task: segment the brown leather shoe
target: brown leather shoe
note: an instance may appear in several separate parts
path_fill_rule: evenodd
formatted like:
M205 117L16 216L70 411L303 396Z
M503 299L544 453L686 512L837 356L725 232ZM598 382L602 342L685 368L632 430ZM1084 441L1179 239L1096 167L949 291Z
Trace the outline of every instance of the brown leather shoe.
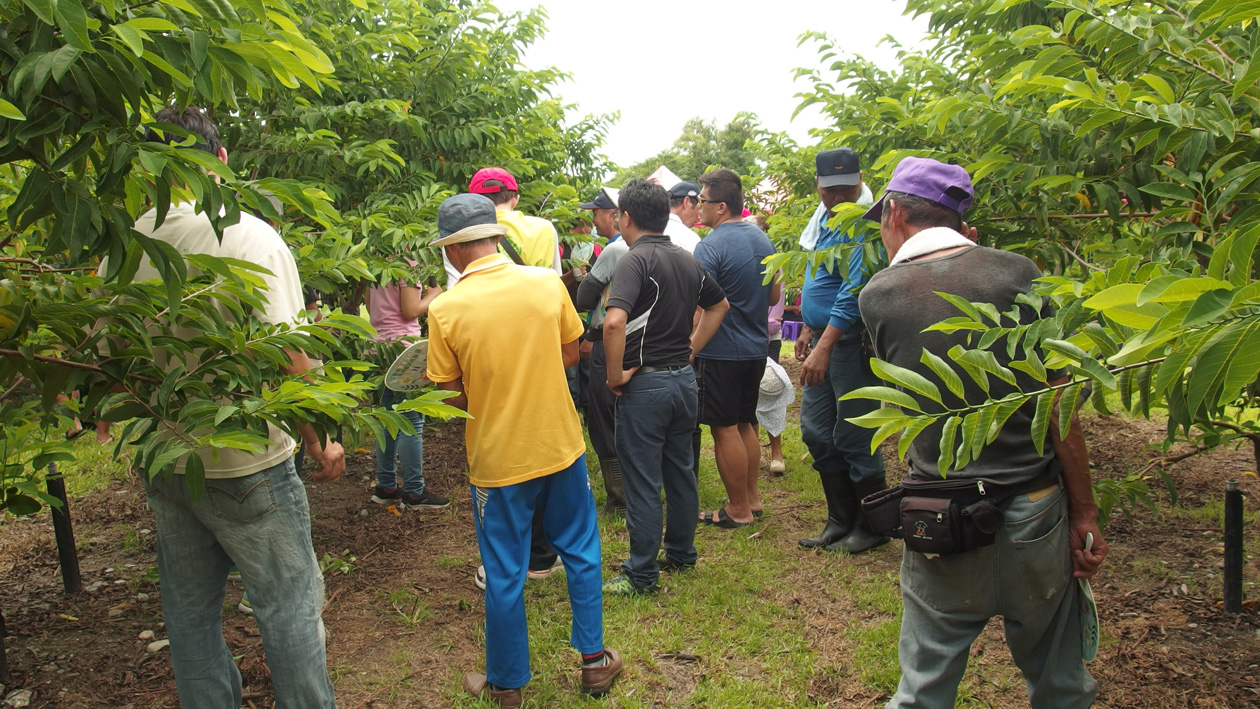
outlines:
M623 668L623 662L619 653L614 649L606 648L607 663L601 666L589 667L583 667L581 671L581 687L583 692L593 695L601 695L609 691L614 681L620 674Z
M512 689L494 690L490 688L485 675L478 673L466 673L463 686L465 690L475 697L485 697L502 707L522 707L522 695L520 689Z

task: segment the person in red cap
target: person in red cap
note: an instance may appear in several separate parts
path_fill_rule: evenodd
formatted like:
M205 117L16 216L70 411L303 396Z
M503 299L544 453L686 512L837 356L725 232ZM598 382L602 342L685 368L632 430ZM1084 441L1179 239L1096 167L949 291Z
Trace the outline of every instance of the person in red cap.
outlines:
M549 220L525 215L515 209L520 200L518 182L511 173L500 167L486 167L478 170L471 179L468 192L487 196L495 205L499 223L508 229L501 241L500 250L515 262L521 265L549 268L562 275L561 259L558 236L555 227ZM444 255L444 264L448 275L447 288L452 287L459 279L460 275Z

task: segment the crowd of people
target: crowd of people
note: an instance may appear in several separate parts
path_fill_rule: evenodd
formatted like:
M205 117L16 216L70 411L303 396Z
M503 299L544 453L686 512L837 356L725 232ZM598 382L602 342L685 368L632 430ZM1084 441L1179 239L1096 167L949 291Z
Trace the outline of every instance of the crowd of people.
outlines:
M473 582L485 590L485 672L468 672L463 688L502 706L519 706L530 676L524 582L564 569L583 692L606 693L624 668L622 655L604 643L603 599L655 594L663 573L684 573L697 566L696 527L740 529L767 513L757 487L762 463L759 426L780 437L795 390L778 361L785 289L777 274L767 278L764 261L775 251L763 224L746 214L741 178L722 168L667 187L637 178L581 204L602 243L585 268L567 268L553 224L518 211L519 184L506 169L478 170L467 191L441 203L433 248L441 250L448 277L444 288L418 281L371 288L366 309L382 340L417 341L427 320L427 378L470 414L465 435L473 523L482 559ZM940 291L1006 310L1025 308L1038 268L1023 256L979 246L962 219L975 194L965 169L925 158L904 158L878 202L862 179L861 156L842 147L816 155L818 207L799 240L800 249L824 251L845 243L862 244L874 230L836 228L831 218L841 203L867 204L891 264L872 275L859 248L835 269L820 265L806 274L800 299L801 431L827 504L824 527L800 547L859 555L888 543L895 529L906 540L900 580L905 608L899 646L903 678L888 707L951 707L972 643L990 618L1001 614L1033 707L1083 707L1097 691L1084 662L1076 578L1094 574L1108 549L1097 526L1084 439L1077 424L1040 453L1031 441L1031 411L1014 412L981 456L942 479L937 470L939 435L921 434L909 448L907 479L889 489L882 454L871 450L872 431L849 422L879 406L868 399L840 400L845 393L880 383L869 363L874 356L931 378L928 353L945 353L963 336L925 329L952 314ZM261 631L277 707L335 707L325 662L321 577L310 536L309 510L291 439L276 428L267 451L204 454L206 493L195 500L180 474L146 483L156 522L162 597L180 703L186 707L239 707L240 676L220 632L225 577L238 566ZM176 204L157 228L151 211L135 228L180 250L245 260L267 267L267 322L293 322L306 310L293 256L273 228L246 214L218 240L207 218L190 204ZM444 508L450 501L425 486L422 450L424 419L409 412L412 429L378 442L374 502L414 509ZM603 579L598 516L587 467L582 413L606 494L605 514L623 514L631 547L618 575ZM711 430L715 464L729 500L715 511L699 509L700 426ZM301 433L318 481L335 480L345 469L344 450L307 427ZM215 128L199 108L165 110L154 117L203 137L198 148L227 161ZM304 353L288 352L293 374L311 367ZM382 386L379 405L391 407L402 395ZM781 449L774 447L769 470L784 471ZM135 278L156 276L146 261Z

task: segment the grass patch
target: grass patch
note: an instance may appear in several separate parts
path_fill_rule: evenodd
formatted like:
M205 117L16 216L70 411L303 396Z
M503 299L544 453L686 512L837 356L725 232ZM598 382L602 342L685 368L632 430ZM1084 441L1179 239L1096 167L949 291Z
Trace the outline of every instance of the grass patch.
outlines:
M68 496L81 498L91 493L108 487L115 482L129 479L132 465L132 449L126 446L117 459L113 457L114 443L103 444L97 443L92 431L88 430L73 441L73 452L76 457L74 461L58 464L58 469L65 479Z

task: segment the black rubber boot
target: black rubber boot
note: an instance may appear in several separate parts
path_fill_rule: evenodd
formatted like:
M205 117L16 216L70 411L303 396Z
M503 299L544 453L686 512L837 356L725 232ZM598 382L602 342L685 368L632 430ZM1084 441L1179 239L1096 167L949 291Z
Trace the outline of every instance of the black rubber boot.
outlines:
M854 512L856 503L855 494L847 474L831 475L820 473L820 479L827 503L828 515L826 525L823 531L815 537L803 538L798 541L799 546L808 549L823 547L838 541L852 532L855 522Z
M860 554L884 545L890 541L889 537L877 534L870 528L860 510L860 502L863 497L882 491L885 487L883 480L870 483L865 483L859 486L855 486L856 493L852 505L852 514L856 521L852 531L842 538L824 547L825 551L834 552L839 551L851 554Z
M618 458L600 459L601 472L607 496L604 510L604 514L613 514L619 510L625 510L624 489L621 470Z

